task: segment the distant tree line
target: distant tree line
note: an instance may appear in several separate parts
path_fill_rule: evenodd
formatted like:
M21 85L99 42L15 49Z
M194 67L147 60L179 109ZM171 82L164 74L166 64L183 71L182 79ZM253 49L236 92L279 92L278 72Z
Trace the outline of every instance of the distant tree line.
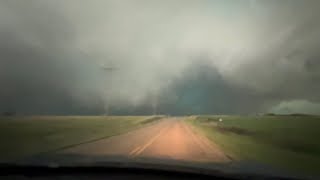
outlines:
M3 116L12 116L16 115L16 112L12 111L6 111L1 114Z

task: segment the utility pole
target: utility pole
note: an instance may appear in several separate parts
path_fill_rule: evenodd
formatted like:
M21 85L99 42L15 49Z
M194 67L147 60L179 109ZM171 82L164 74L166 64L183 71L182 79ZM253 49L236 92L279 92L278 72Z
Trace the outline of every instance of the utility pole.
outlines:
M112 72L113 72L118 69L112 66L107 66L103 65L102 68L105 72L107 72L110 76L109 75L110 79L109 86L108 86L108 83L107 85L108 87L112 87L111 86L112 84ZM105 105L105 115L109 115L110 111L109 113L110 106L109 101L111 99L110 96L110 90L106 90L109 91L106 95L106 101L104 105Z
M153 115L157 115L158 111L157 113L158 103L157 97L154 97L154 99L152 105L153 111Z
M159 99L158 94L154 92L153 94L152 92L152 97L150 98L151 102L152 112L153 115L157 115L159 113L158 110Z

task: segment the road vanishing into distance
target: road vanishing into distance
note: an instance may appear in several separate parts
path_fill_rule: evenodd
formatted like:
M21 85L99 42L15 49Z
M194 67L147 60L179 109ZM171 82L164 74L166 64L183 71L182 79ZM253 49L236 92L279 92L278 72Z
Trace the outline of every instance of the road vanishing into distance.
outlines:
M100 140L93 142L72 147L64 150L60 153L104 156L105 155L120 155L134 158L137 157L164 158L169 159L191 161L199 161L222 162L229 161L228 157L213 143L203 136L194 132L190 126L181 119L177 118L168 118L135 130L128 133Z

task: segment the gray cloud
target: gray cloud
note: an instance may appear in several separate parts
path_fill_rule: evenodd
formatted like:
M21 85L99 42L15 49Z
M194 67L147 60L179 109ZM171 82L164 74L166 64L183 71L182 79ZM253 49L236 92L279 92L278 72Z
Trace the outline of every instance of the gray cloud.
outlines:
M302 113L309 114L314 114L319 115L320 109L320 104L318 103L314 103L304 100L294 100L290 101L285 101L278 104L278 105L271 108L270 111L271 112L279 114L286 114L299 113L304 114Z
M196 1L128 1L86 1L70 0L46 1L42 0L22 1L0 1L0 111L14 110L20 113L45 114L93 114L105 112L107 107L114 113L123 114L144 114L153 112L155 108L162 113L180 114L221 113L247 113L266 112L288 101L302 100L314 103L320 103L320 86L318 82L320 78L320 65L318 49L320 44L319 1L313 1Z

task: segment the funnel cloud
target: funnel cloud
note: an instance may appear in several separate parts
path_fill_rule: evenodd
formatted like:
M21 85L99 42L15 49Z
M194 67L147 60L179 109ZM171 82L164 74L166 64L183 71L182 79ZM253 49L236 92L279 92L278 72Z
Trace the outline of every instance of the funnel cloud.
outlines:
M134 114L251 114L272 112L277 113L305 113L320 114L320 52L320 22L319 1L310 1L288 0L284 1L262 0L226 1L220 0L173 0L156 1L144 0L112 0L108 1L98 0L58 0L54 1L44 0L5 0L0 2L0 111L21 114Z

